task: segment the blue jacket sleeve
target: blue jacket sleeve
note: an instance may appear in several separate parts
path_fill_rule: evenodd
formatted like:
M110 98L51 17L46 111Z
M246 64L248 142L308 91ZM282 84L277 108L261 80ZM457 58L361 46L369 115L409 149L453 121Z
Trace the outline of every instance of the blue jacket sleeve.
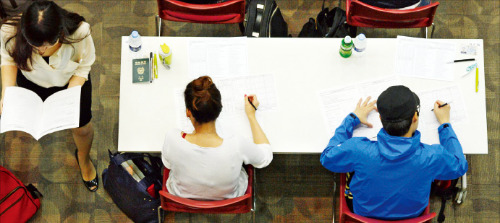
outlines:
M448 180L455 179L465 174L468 168L468 164L466 160L460 143L457 138L457 137L452 128L450 123L443 123L438 129L440 141L440 148L442 151L441 155L437 158L437 162L435 163L437 171L436 172L436 179L441 180Z
M333 172L352 172L356 154L354 151L355 147L355 144L345 142L352 138L354 128L360 123L359 119L352 113L345 118L340 126L336 130L334 136L330 140L327 146L320 156L320 161L324 167Z

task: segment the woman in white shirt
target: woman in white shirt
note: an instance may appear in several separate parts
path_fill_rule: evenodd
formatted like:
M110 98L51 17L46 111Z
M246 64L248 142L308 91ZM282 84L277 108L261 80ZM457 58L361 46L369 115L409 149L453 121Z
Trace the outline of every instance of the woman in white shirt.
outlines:
M191 133L185 133L178 130L171 131L166 135L162 153L162 159L166 168L170 169L170 174L166 184L169 193L186 198L206 200L220 200L242 196L246 191L248 184L248 176L242 166L244 164L250 164L257 168L266 167L272 160L273 154L267 138L254 116L259 103L255 95L246 96L242 97L242 103L245 103L245 111L249 121L253 137L253 141L239 137L233 136L222 138L217 134L215 122L222 109L220 92L209 76L203 76L189 83L184 92L184 96L186 108L186 115L191 121L195 130Z
M89 72L95 60L95 50L93 41L90 35L90 27L83 17L75 13L69 12L61 8L52 1L35 1L19 16L9 19L2 25L0 34L1 44L1 61L2 95L0 103L0 113L3 107L4 92L7 87L17 85L28 89L38 94L44 100L55 92L76 86L81 86L80 113L80 124L78 128L72 129L72 133L76 146L75 157L80 167L82 178L86 187L91 191L96 191L98 187L98 179L97 172L89 157L94 132L91 120L91 93L92 89Z

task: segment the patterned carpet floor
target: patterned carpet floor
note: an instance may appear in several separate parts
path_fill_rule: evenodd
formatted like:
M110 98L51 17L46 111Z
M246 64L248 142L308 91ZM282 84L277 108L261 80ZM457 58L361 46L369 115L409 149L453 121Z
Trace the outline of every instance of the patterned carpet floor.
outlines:
M484 39L489 155L471 155L467 157L470 167L467 174L469 190L465 204L448 206L446 210L446 222L500 222L500 153L498 149L500 145L499 89L500 83L499 57L500 53L500 0L441 0L435 19L436 29L433 38L464 39ZM70 223L75 222L131 222L114 204L102 186L97 193L90 193L82 184L77 164L72 154L75 147L70 131L62 131L48 135L37 141L24 132L10 132L0 135L0 164L9 169L24 182L35 184L44 195L41 209L30 222ZM93 97L92 109L95 134L91 155L100 174L107 167L109 160L107 150L117 150L118 130L121 35L125 36L135 29L143 35L155 36L155 19L157 4L154 0L60 0L55 1L66 9L80 13L91 25L98 58L92 67ZM334 194L335 176L320 165L319 154L311 155L276 155L270 167L257 171L257 208L255 222L331 222L334 214L334 201L338 200L338 193ZM289 27L290 34L295 38L309 17L315 17L321 8L322 0L276 0ZM164 36L240 36L238 25L219 25L166 22L162 27ZM215 215L168 213L164 222L252 222L252 214L234 215ZM358 29L369 38L384 37L393 38L397 35L422 36L419 29ZM440 200L432 199L431 210L438 212ZM331 8L337 5L337 1L327 1L326 5Z

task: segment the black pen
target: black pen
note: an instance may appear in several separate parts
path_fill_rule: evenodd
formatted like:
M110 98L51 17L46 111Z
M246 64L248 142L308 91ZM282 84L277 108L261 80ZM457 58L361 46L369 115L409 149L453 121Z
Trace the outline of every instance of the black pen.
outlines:
M256 110L258 109L253 105L253 104L249 96L248 99L248 100L252 107Z
M469 58L471 59L466 59L454 60L453 62L455 63L460 62L475 61L475 58Z
M444 104L438 106L438 108L444 107L444 106L448 105L448 103L444 103ZM434 109L430 110L433 111L434 111Z

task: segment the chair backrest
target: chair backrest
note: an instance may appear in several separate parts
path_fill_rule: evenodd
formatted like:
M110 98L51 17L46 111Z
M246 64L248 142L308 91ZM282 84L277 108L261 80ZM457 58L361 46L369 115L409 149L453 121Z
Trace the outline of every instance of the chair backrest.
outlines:
M183 198L170 194L165 185L169 175L170 170L164 167L163 187L160 193L161 205L162 209L169 211L178 212L201 213L210 213L214 214L229 213L246 213L251 211L253 203L253 188L254 179L253 181L254 169L252 165L246 165L245 169L248 175L248 186L244 195L236 198L214 201L206 201Z
M161 19L172 21L198 23L211 23L215 24L230 23L239 23L243 22L245 15L245 0L230 0L225 2L213 4L193 4L175 0L157 0L158 4L158 14Z
M438 6L439 2L432 3L428 5L407 10L389 9L385 9L377 7L355 0L347 0L347 7L346 11L347 19L347 24L358 27L387 28L419 28L431 26Z
M422 215L416 218L402 220L392 221L387 221L369 218L358 215L351 212L348 207L346 201L344 194L346 181L346 174L342 173L340 176L339 202L340 205L339 210L339 221L342 223L346 222L369 223L413 223L430 222L436 215L436 213L430 213L430 205L427 206Z

